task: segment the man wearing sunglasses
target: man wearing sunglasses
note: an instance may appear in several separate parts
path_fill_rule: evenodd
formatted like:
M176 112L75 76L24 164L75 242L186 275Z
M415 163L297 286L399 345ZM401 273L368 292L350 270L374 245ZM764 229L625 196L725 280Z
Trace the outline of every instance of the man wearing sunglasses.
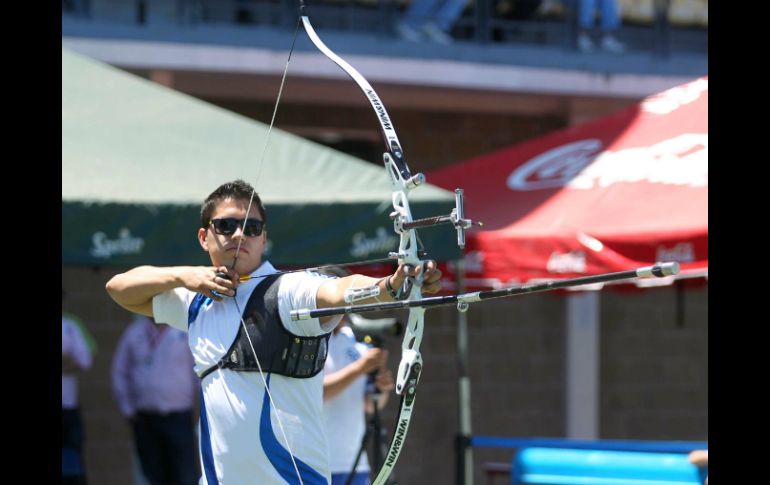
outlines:
M267 213L251 185L239 179L220 186L206 198L201 209L201 225L197 233L199 244L210 256L212 266L138 267L113 277L105 286L112 299L125 308L188 332L188 342L201 383L199 434L202 484L245 484L300 483L329 484L328 446L324 428L322 371L326 357L329 334L340 321L341 316L292 322L290 310L345 306L346 289L376 287L375 296L355 302L359 304L390 301L399 297L398 290L408 276L417 276L423 269L400 266L393 275L379 279L361 275L333 278L310 272L281 273L262 257L267 239ZM441 274L432 260L425 266L422 293L432 294L439 291Z

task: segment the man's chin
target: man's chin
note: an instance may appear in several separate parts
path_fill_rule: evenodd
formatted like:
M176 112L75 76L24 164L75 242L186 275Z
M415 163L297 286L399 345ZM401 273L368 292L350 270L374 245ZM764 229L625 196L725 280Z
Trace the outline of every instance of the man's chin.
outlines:
M244 275L249 275L255 271L261 264L261 260L251 261L239 260L237 263L235 268L239 275L243 276Z

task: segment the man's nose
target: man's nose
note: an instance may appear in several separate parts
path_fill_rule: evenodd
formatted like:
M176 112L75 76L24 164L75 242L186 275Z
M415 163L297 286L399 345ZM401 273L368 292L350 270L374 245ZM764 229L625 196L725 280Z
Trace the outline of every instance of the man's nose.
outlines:
M231 236L231 238L236 239L243 239L244 237L243 229L242 225L238 224L235 230Z

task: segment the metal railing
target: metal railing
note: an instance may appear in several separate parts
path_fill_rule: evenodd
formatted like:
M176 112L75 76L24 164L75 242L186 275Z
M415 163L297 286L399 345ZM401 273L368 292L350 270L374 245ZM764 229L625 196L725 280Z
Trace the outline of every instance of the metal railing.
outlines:
M296 21L297 0L63 0L62 14L93 20L143 24L154 21L161 16L167 22L183 26L192 26L206 24L259 25L290 29ZM566 50L576 50L578 0L562 0L556 4L559 8L545 12L540 7L544 0L469 0L468 6L454 25L452 35L459 40L482 43L512 43L561 47ZM347 31L375 32L380 35L395 37L394 26L408 5L408 0L325 0L310 3L309 11L319 28ZM705 54L707 50L707 29L673 27L667 18L672 0L652 0L655 14L646 25L624 21L618 35L632 50L646 51L663 58L668 57L673 50Z

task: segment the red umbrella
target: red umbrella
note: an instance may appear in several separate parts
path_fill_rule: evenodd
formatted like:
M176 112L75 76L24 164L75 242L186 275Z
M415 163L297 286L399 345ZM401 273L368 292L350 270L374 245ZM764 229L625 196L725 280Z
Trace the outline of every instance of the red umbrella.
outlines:
M468 287L501 286L542 279L559 279L626 270L660 261L678 261L682 269L679 277L706 275L708 266L708 81L705 77L649 97L637 105L600 119L446 167L427 174L428 182L450 190L459 187L465 189L465 216L484 223L483 230L473 230L467 235L466 271Z

